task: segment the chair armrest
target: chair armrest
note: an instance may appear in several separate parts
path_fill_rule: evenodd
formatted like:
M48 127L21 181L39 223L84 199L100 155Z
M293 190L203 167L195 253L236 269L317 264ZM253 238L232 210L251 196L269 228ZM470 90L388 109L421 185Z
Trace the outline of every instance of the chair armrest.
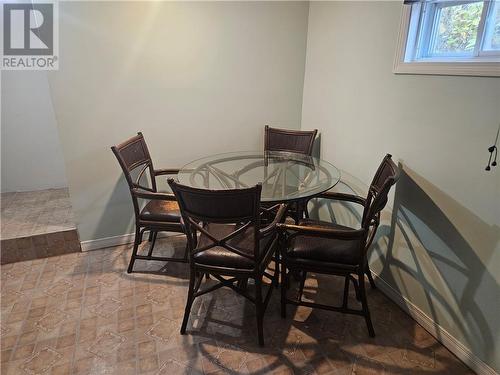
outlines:
M332 238L344 240L351 240L360 239L364 237L366 233L366 229L356 229L348 230L332 228L327 228L323 226L306 226L286 224L278 223L276 226L279 232L283 234L290 231L295 233L292 235L301 235L319 237Z
M156 169L154 170L154 174L155 176L164 175L178 174L180 170L181 169L169 168L167 169Z
M136 188L132 189L132 194L138 198L154 200L176 201L175 195L173 194L164 193L152 192L146 191L142 189L141 189Z
M307 205L310 200L316 198L322 198L332 200L342 201L346 201L356 203L361 205L364 206L366 205L366 199L363 197L358 196L350 194L343 193L331 192L327 191L317 195L309 197L305 199L304 198L305 204L305 209L307 212Z
M281 204L275 217L273 221L268 225L260 230L260 234L262 237L267 235L273 231L276 227L283 219L285 216L287 209L287 205L285 204Z
M363 197L358 196L350 194L334 192L325 192L323 193L318 195L317 197L322 198L341 201L347 201L357 203L364 206L366 203L366 199Z

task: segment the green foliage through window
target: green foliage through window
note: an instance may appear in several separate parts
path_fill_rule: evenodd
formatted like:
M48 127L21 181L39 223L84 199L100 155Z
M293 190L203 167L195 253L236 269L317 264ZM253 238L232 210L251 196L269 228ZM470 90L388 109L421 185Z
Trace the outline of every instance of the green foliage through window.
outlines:
M439 10L438 20L435 31L436 37L432 50L433 54L461 53L473 51L476 43L477 33L483 7L483 2L472 3L453 6L445 6Z

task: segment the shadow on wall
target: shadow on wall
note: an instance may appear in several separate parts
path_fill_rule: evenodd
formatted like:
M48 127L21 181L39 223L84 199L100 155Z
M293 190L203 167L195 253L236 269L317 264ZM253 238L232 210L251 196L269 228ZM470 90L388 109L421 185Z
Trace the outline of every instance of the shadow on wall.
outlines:
M396 188L390 226L381 226L377 236L387 236L387 247L380 247L380 240L373 250L378 257L381 267L379 275L402 295L408 298L433 319L436 325L440 325L457 338L465 340L465 344L484 360L491 363L495 355L495 340L499 332L496 314L500 309L498 298L500 291L499 285L486 267L494 251L500 236L499 228L488 225L475 215L429 182L404 165L400 164L401 176Z
M468 347L480 358L494 367L498 365L495 358L497 350L495 341L500 333L497 313L500 309L500 287L486 266L493 255L500 237L499 227L489 225L459 203L404 165L400 164L401 176L394 193L394 205L391 211L388 206L382 214L382 221L369 254L371 267L380 277L400 294L410 300L435 322ZM311 216L359 228L362 212L359 206L343 202L328 203L313 201L309 208ZM342 180L333 190L365 196L368 188L363 182L342 171Z
M92 230L90 238L97 239L109 237L109 233L115 233L115 235L122 235L126 233L133 233L134 212L129 190L125 177L121 174L116 183L110 195L105 198L104 193L97 201L102 202L103 206L101 210L102 213L99 219L99 221ZM96 209L93 206L89 207L89 211ZM83 216L87 213L83 212Z
M131 234L133 235L135 231L135 217L134 208L129 186L125 177L115 159L116 167L120 174L115 183L113 190L109 196L104 196L99 197L99 202L103 204L102 213L98 223L91 234L91 238L103 238L110 237L110 232L117 236L121 236ZM142 169L140 165L130 172L132 180L144 187L151 188L152 184L149 173L140 174ZM159 192L171 192L170 188L167 182L167 178L156 178L157 188ZM143 199L138 199L139 209L141 210L149 200Z

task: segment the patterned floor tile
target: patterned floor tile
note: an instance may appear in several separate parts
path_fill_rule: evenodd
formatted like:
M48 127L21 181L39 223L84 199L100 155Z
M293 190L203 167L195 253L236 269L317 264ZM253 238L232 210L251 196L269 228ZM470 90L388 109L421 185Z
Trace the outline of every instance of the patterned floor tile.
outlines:
M89 307L89 311L99 316L104 318L108 318L118 311L123 304L122 302L116 299L112 298L107 298L99 304Z
M51 231L61 231L75 228L70 199L68 189L50 189L28 192L6 193L1 193L2 207L2 228L0 238L5 239L17 237L30 236Z
M147 300L157 305L162 305L168 302L170 298L171 298L173 294L172 291L167 288L162 287L160 288L156 288L150 291L147 295Z
M88 352L96 356L103 358L115 351L126 339L122 336L112 332L106 331L89 347Z
M138 273L125 273L131 249L128 245L85 253L73 253L55 257L6 265L1 268L1 323L2 373L28 375L97 374L249 374L253 375L270 374L399 374L403 373L448 374L469 374L470 370L443 347L430 335L377 290L368 289L368 298L377 334L376 339L369 338L363 318L307 308L287 306L288 319L280 318L279 290L273 293L265 317L264 329L266 346L261 349L257 344L255 309L252 304L229 289L221 289L195 299L186 335L179 334L188 286L188 268L186 264L137 261L135 267ZM306 283L305 298L333 302L342 295L342 281L312 274ZM170 254L175 250L182 253L185 243L182 235L158 240L156 247L160 253ZM351 293L348 300L355 304L355 295ZM149 243L144 242L141 251L147 251ZM291 292L297 290L297 285L292 283ZM208 280L206 286L215 281Z
M26 373L33 375L37 375L41 374L45 372L56 364L63 356L55 350L51 348L45 348L37 353L31 358L24 363L21 367Z
M162 318L149 329L146 331L146 335L154 339L156 339L166 343L170 342L173 336L178 333L178 327L177 322L166 318Z
M202 375L203 373L185 363L182 363L174 359L170 359L162 364L159 369L158 375Z
M60 280L45 290L45 292L48 296L55 297L60 297L71 290L74 286L74 284L67 280Z
M49 332L53 330L61 324L66 321L70 318L70 314L58 309L54 309L49 311L43 316L35 322L35 327L45 332Z

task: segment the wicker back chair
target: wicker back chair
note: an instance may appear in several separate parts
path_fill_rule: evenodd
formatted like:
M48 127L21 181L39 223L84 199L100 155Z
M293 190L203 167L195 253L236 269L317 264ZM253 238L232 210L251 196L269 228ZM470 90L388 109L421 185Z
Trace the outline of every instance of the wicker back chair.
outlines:
M271 260L276 258L278 238L275 226L282 219L286 209L285 205L281 206L274 221L263 229L260 224L260 202L261 184L251 188L228 190L207 190L194 188L182 185L170 178L169 183L178 200L188 239L189 248L190 280L187 302L180 333L185 334L192 303L196 297L222 287L229 287L255 304L257 315L258 338L260 346L264 344L263 333L263 316L271 295L273 285L278 286L278 268L276 264L274 275L270 275L266 269ZM239 282L252 277L255 281L255 294L251 296ZM204 275L209 275L218 280L218 284L199 290ZM264 299L262 293L262 280L264 276L273 280Z
M158 231L164 231L184 233L179 208L174 195L157 191L156 177L162 175L174 175L178 173L178 169L155 169L146 143L140 131L137 135L111 148L121 167L129 188L134 209L136 230L133 251L127 272L132 273L135 259L162 261L187 261L186 255L182 258L159 257L152 254ZM137 255L138 248L142 240L143 235L146 230L150 231L149 240L151 244L148 255ZM144 207L140 207L143 201L147 202Z
M311 156L314 143L317 133L317 129L310 131L304 131L273 128L266 125L265 128L265 136L264 151L281 151L299 153Z
M362 205L364 209L360 229L355 229L338 224L309 219L300 220L299 225L293 225L277 224L283 240L283 245L281 253L283 267L282 290L281 302L282 316L286 317L286 304L293 304L321 308L334 311L364 316L370 337L375 335L366 298L364 277L366 273L373 288L375 287L367 260L367 252L373 240L380 221L380 213L387 203L389 191L399 178L399 170L388 153L381 163L370 186L367 198L346 194L329 192L323 193L319 197L332 200L352 202ZM308 272L345 276L345 281L343 302L341 306L328 306L302 301L302 293ZM288 299L286 290L288 279L287 269L294 273L301 275L301 283L298 299ZM354 285L357 298L361 301L362 309L356 310L348 307L348 291L351 280ZM357 279L352 276L357 274Z
M310 131L301 131L297 130L273 128L266 125L265 128L264 151L276 151L291 152L311 156L315 139L318 131L317 129ZM306 207L308 200L299 200L292 203L288 206L288 211L287 215L293 218L296 223L307 213ZM273 204L266 204L267 209L273 211Z

